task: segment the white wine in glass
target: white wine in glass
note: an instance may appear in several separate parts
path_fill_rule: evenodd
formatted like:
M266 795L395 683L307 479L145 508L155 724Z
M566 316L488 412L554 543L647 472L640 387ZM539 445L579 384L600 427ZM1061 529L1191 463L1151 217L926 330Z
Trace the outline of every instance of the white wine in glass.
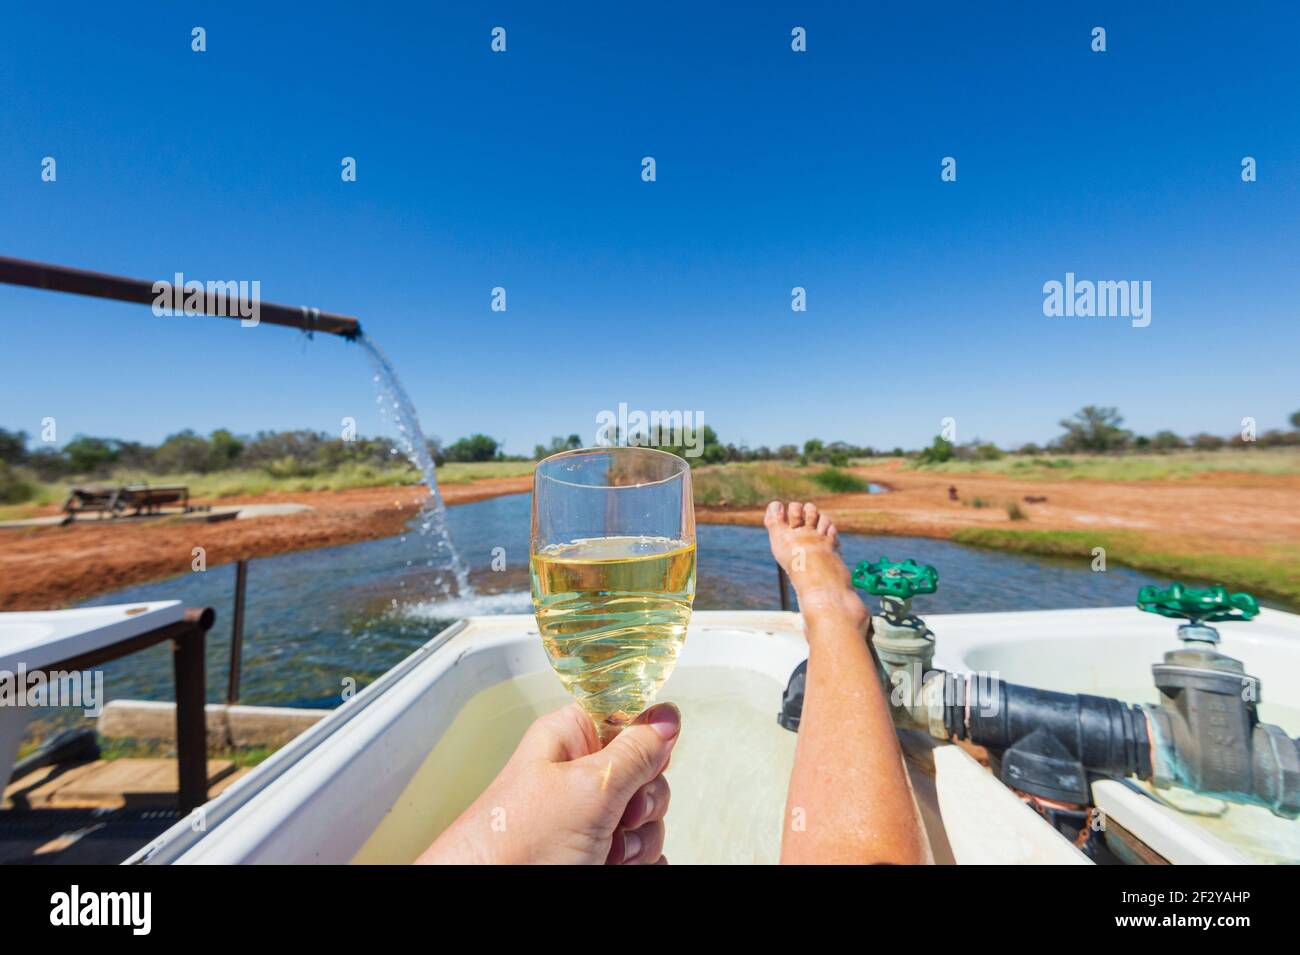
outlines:
M696 547L689 465L678 456L648 448L616 447L564 452L542 461L536 469L532 507L531 584L536 615L547 656L562 682L593 719L602 742L607 742L653 703L657 691L671 673L684 641L695 591Z

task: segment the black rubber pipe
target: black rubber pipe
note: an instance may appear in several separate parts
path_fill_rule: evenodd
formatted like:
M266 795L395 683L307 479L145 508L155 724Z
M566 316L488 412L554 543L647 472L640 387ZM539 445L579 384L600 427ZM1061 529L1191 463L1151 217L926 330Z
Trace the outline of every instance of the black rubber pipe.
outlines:
M1133 775L1148 779L1152 774L1146 718L1140 707L1109 698L1055 692L959 674L946 674L949 685L945 715L946 728L957 737L994 750L1006 749L1039 728L1046 728L1089 772L1122 777Z

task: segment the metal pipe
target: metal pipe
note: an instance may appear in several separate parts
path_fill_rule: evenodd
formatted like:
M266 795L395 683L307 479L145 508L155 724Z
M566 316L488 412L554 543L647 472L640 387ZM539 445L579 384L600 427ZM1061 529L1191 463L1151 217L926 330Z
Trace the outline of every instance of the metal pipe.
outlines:
M235 587L232 623L231 644L227 700L228 704L234 705L238 702L240 691L245 608L248 561L240 559L235 563Z
M788 578L786 572L778 563L777 568L777 578L781 611L790 611L790 601L788 589Z
M153 305L159 296L153 281L129 278L67 267L0 256L0 283L66 292L100 298ZM310 332L324 332L355 341L362 330L356 318L305 307L288 306L258 301L257 305L259 322L298 328ZM205 315L239 318L248 311L238 306L252 304L238 296L210 290L205 286L200 311Z
M182 631L173 636L173 668L176 702L175 708L178 782L178 809L184 814L206 802L208 797L208 777L206 753L207 738L205 700L205 636L215 620L215 612L209 608L187 608L184 612Z

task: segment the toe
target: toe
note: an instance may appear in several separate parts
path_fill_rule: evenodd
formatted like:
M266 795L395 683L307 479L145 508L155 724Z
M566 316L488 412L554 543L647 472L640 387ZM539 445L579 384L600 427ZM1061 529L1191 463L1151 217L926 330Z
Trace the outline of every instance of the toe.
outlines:
M784 507L782 502L773 500L767 507L764 517L764 523L769 529L784 522Z
M799 502L791 502L787 509L788 523L790 527L795 528L802 526L804 522L803 511L803 504Z
M825 513L821 513L816 524L816 529L819 534L826 535L830 527L833 526L831 520Z
M811 502L805 505L803 515L804 525L809 528L816 528L818 522L819 510L815 504Z

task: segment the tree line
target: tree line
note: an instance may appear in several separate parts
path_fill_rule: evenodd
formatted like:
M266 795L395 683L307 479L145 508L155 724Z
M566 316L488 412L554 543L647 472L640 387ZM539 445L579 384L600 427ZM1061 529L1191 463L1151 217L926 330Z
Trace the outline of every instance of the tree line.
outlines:
M111 438L77 435L61 447L46 445L29 449L29 434L0 428L0 461L11 467L26 467L44 481L62 477L103 475L119 469L157 474L180 473L211 473L242 468L263 469L277 476L299 476L328 471L350 462L390 467L405 462L396 443L387 437L358 437L347 439L312 430L262 431L252 436L238 436L226 429L217 429L205 436L188 429L171 435L156 445ZM499 441L477 433L444 446L436 438L428 443L437 463L500 460L527 460L505 455Z
M348 464L401 468L408 466L396 443L385 437L347 439L312 430L266 431L243 437L222 428L203 436L191 430L177 432L156 445L80 434L61 447L42 445L30 448L28 433L0 428L0 504L28 500L33 492L32 478L47 482L68 478L102 478L120 470L146 474L209 473L240 469L258 469L276 477L301 477L330 472ZM1168 429L1141 436L1123 427L1123 418L1115 407L1089 405L1059 423L1063 433L1043 446L1031 443L1005 449L978 439L959 444L941 435L919 452L810 438L801 445L757 446L722 442L713 427L704 426L700 442L692 446L656 444L697 464L766 461L846 466L855 458L914 456L929 464L952 460L994 460L1006 454L1168 452L1184 449L1207 450L1249 446L1272 447L1300 445L1300 410L1290 417L1291 431L1272 429L1251 437L1243 433L1225 437L1204 432L1183 437ZM428 445L436 463L530 460L528 456L506 454L502 441L477 432L446 445L434 438ZM585 446L576 432L535 446L531 460Z
M132 441L78 434L61 447L46 445L29 446L29 435L23 431L0 428L0 505L28 501L36 494L35 481L50 482L66 479L102 479L120 471L143 475L208 474L241 469L262 471L274 477L306 477L332 472L349 465L402 469L410 467L397 444L387 437L359 437L348 439L313 430L262 431L250 436L238 436L226 429L217 429L205 436L188 429L169 436L156 445ZM477 433L444 446L435 439L428 444L436 463L521 459L505 456L499 441Z
M1058 423L1063 433L1043 446L1028 443L1008 451L978 439L959 445L941 435L935 437L931 445L920 452L918 458L927 463L939 463L950 460L995 460L1010 452L1025 455L1035 455L1047 453L1078 454L1164 453L1181 450L1216 451L1225 448L1300 446L1300 410L1290 415L1291 430L1271 429L1255 434L1244 427L1240 432L1226 437L1205 431L1184 437L1171 430L1160 430L1150 435L1139 435L1123 427L1124 419L1116 407L1088 405Z

